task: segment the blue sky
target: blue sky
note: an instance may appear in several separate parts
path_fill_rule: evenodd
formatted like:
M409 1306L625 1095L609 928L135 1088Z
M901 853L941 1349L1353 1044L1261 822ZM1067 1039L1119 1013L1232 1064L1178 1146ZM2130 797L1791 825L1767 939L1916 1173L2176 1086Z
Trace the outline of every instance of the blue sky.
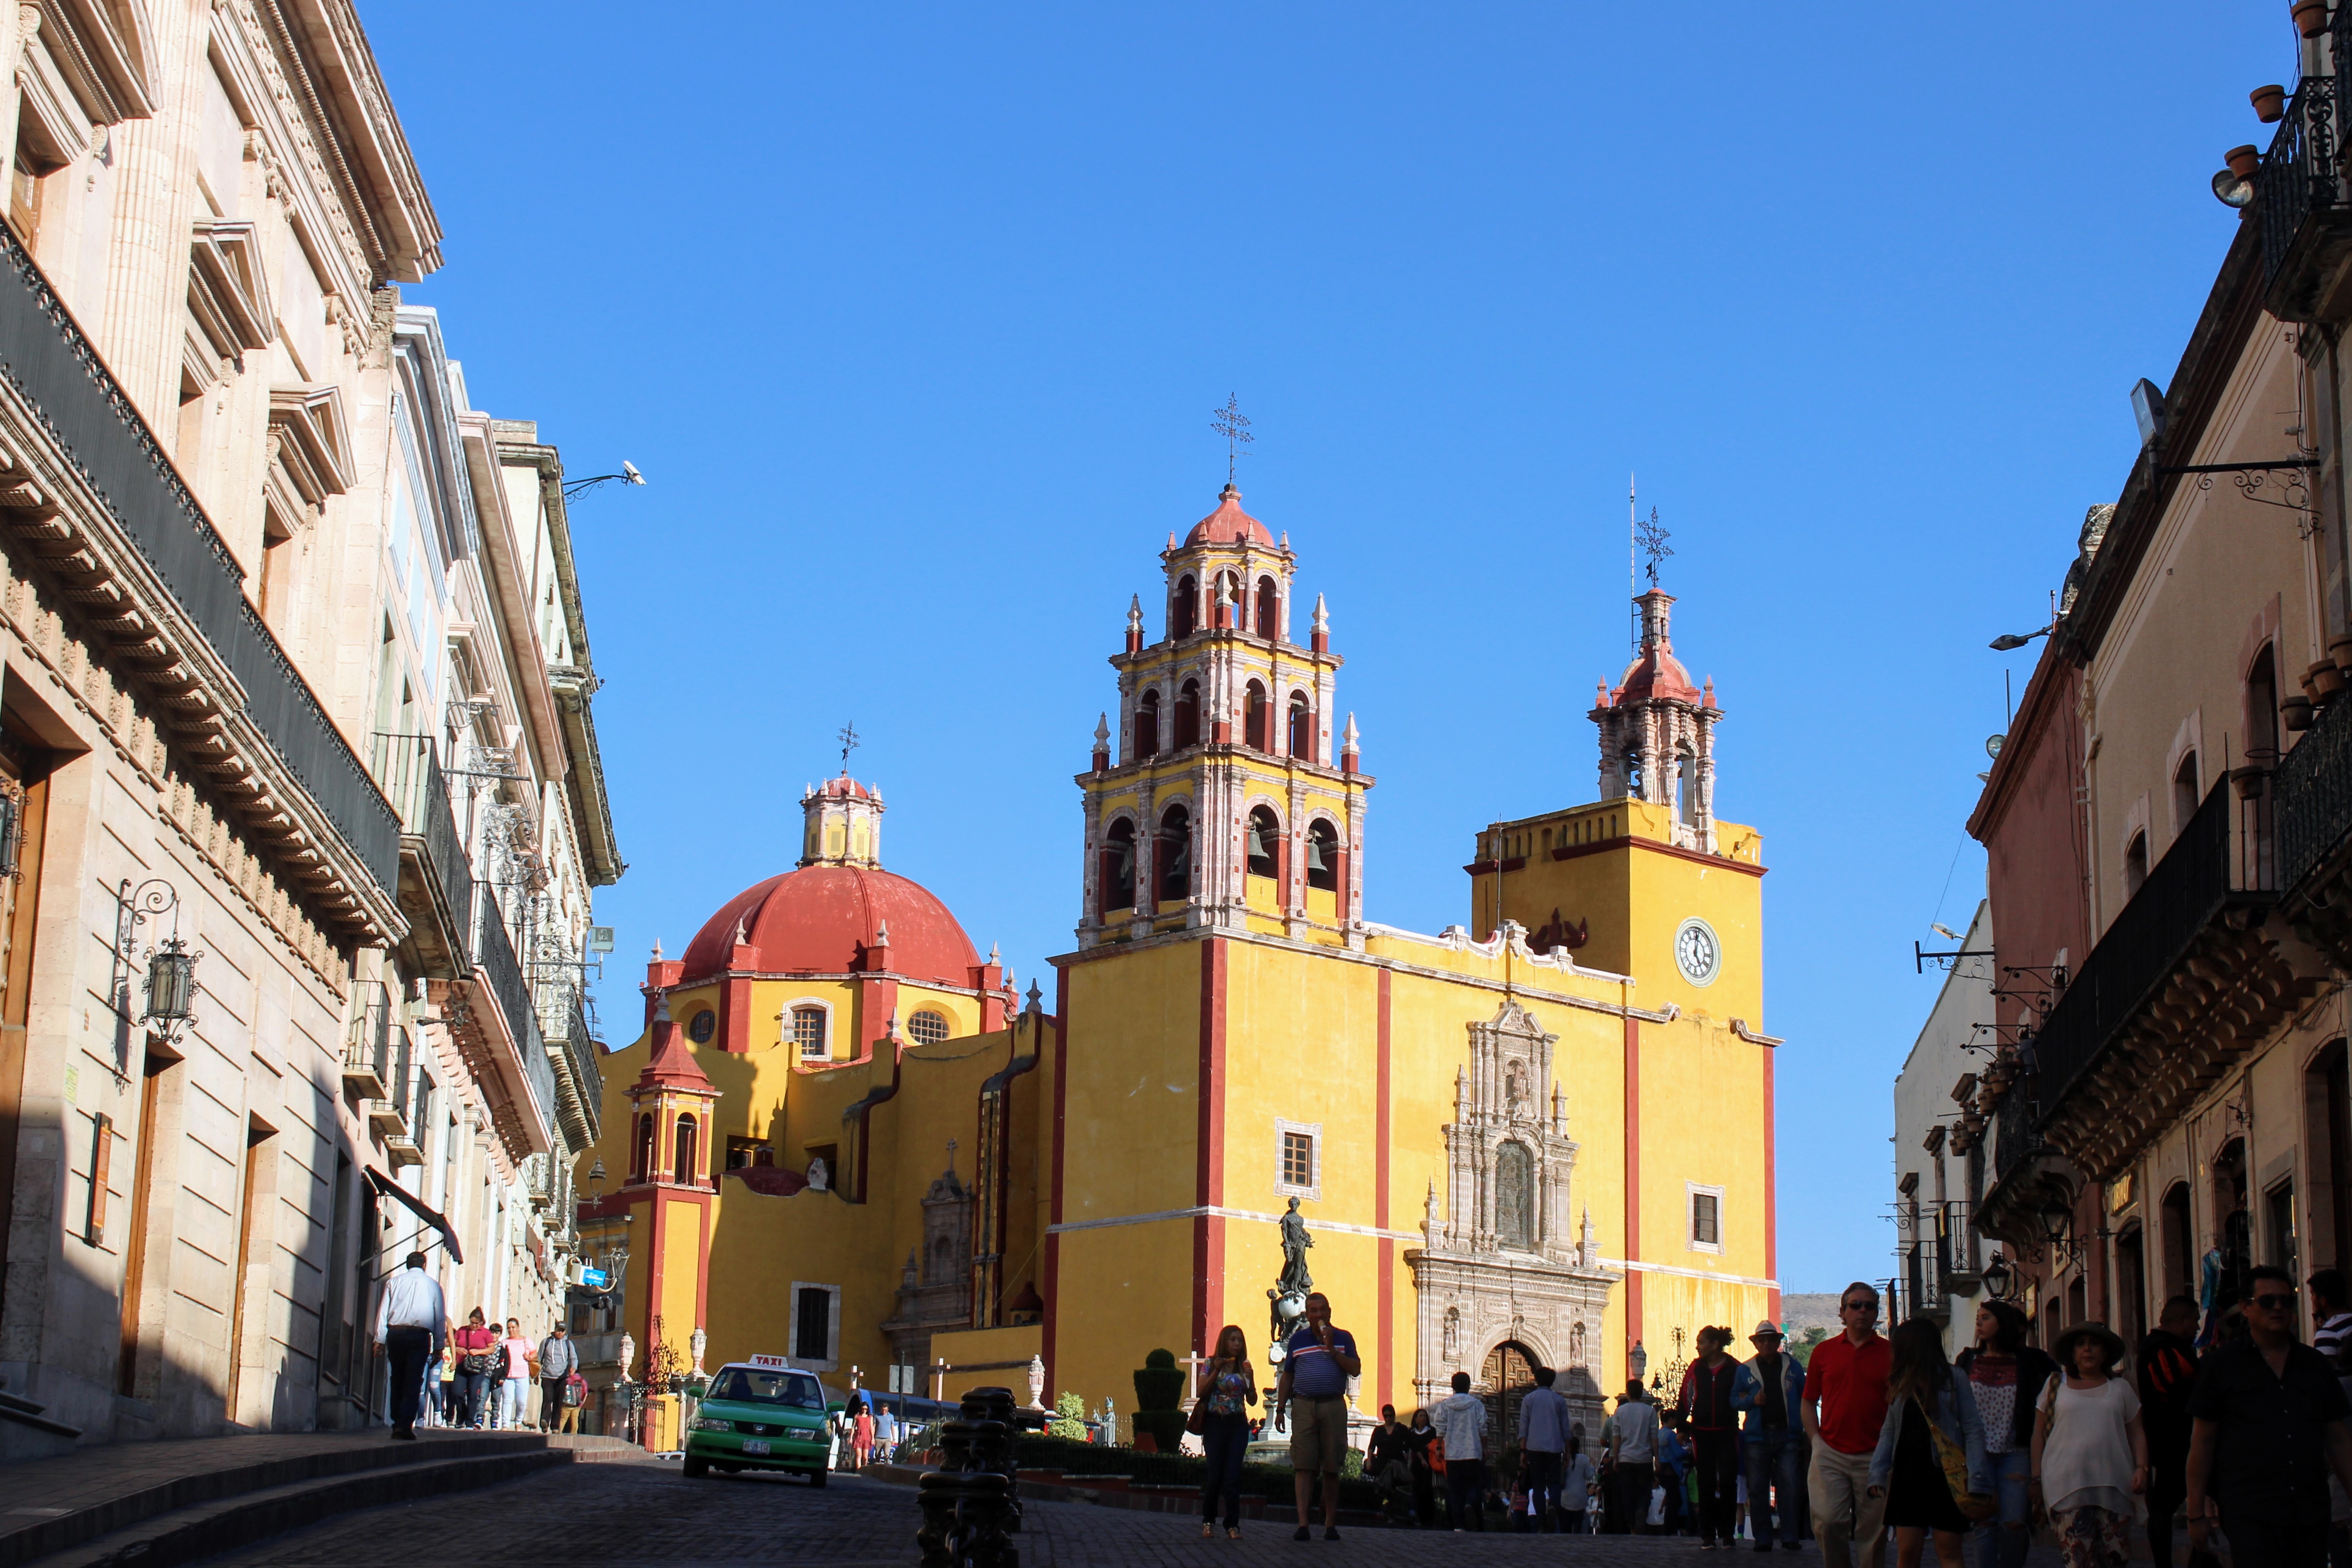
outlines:
M1365 873L1371 918L1430 931L1465 918L1465 861L1477 826L1593 796L1592 686L1625 660L1626 474L1673 531L1678 650L1720 695L1718 810L1767 834L1768 1012L1780 1051L1782 1275L1792 1290L1887 1272L1891 1082L1936 984L1906 965L1932 918L1960 929L1982 888L1982 854L1961 833L2003 707L1996 633L2040 626L2086 506L2115 498L2137 446L2126 389L2169 376L2237 219L2206 188L2225 148L2259 138L2245 93L2294 72L2283 3L1733 6L645 6L367 3L372 37L446 233L444 269L407 296L437 308L480 407L538 421L581 476L635 460L651 483L585 500L572 517L598 672L597 716L628 876L598 900L620 942L603 995L617 1034L653 940L676 952L720 901L795 858L802 784L831 772L844 720L866 737L854 765L887 795L887 863L929 885L1027 979L1071 943L1078 870L1076 790L1131 594L1155 587L1157 547L1212 509L1224 466L1208 411L1235 392L1260 437L1241 475L1249 507L1300 552L1302 591L1325 593L1374 792Z

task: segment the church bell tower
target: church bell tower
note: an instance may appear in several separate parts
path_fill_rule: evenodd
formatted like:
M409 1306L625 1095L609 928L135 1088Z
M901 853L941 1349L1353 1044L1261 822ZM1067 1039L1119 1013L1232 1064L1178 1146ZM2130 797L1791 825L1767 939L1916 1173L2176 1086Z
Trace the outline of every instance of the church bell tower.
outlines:
M1129 605L1125 647L1109 660L1118 674L1118 721L1099 720L1089 771L1078 776L1087 811L1082 947L1196 928L1261 931L1298 939L1361 945L1361 859L1365 791L1352 716L1335 725L1338 657L1330 652L1328 611L1318 597L1303 644L1297 639L1295 555L1242 507L1239 489L1228 482L1214 510L1162 552L1166 613L1163 638L1149 645L1139 597Z

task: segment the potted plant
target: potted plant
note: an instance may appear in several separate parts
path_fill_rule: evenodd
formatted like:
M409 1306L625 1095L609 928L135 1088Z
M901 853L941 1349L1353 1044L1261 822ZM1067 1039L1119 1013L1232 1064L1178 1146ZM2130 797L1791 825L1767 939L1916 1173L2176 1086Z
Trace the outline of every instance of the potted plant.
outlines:
M2258 765L2247 764L2231 769L2230 776L2241 799L2257 798L2263 794L2264 782L2270 770Z
M2281 84L2268 84L2253 89L2250 96L2250 100L2261 123L2274 124L2284 118L2285 110L2286 89Z
M2301 36L2307 38L2318 37L2326 30L2330 7L2326 0L2295 0L2291 8L2292 18Z
M2309 698L2290 696L2281 702L2281 713L2284 728L2291 732L2307 731L2315 721L2315 708Z
M2331 658L2315 662L2309 668L2305 678L2306 691L2316 705L2324 705L2345 689L2347 678L2342 668Z
M2232 174L2242 180L2252 180L2260 169L2260 150L2250 143L2231 149L2225 155L2225 163Z

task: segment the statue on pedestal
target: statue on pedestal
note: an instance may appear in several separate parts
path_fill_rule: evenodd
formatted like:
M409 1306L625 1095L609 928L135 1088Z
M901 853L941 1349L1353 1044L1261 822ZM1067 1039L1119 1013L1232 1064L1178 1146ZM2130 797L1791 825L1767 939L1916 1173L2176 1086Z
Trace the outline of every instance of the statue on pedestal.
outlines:
M691 1363L690 1372L695 1378L703 1378L708 1375L702 1364L707 1347L707 1334L704 1327L697 1326L690 1337Z
M1029 1408L1036 1410L1044 1410L1042 1400L1045 1379L1045 1373L1041 1355L1034 1354L1028 1369L1028 1380L1031 1397Z
M1276 1287L1266 1291L1270 1303L1270 1321L1273 1344L1270 1359L1277 1367L1283 1358L1282 1348L1293 1323L1303 1314L1306 1296L1313 1290L1313 1281L1304 1255L1314 1245L1302 1215L1298 1211L1298 1198L1294 1194L1278 1222L1285 1263Z

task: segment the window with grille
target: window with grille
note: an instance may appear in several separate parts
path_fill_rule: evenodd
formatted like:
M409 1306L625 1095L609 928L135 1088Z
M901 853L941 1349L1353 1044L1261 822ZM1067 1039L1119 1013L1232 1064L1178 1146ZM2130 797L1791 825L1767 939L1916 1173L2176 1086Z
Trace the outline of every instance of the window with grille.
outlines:
M1691 1208L1690 1244L1694 1248L1719 1250L1721 1246L1720 1226L1720 1212L1721 1194L1719 1191L1693 1188L1690 1194Z
M799 1056L803 1059L822 1059L829 1055L826 1035L826 1013L823 1007L805 1005L793 1009L793 1028Z
M833 1292L821 1286L803 1286L797 1291L793 1355L799 1360L822 1362L830 1360L830 1331Z
M1313 1156L1314 1149L1311 1134L1286 1131L1282 1136L1281 1164L1283 1183L1286 1185L1307 1187L1314 1185Z
M934 1011L926 1010L916 1013L909 1021L908 1030L909 1037L918 1044L937 1044L948 1038L950 1032L950 1021L942 1015Z

